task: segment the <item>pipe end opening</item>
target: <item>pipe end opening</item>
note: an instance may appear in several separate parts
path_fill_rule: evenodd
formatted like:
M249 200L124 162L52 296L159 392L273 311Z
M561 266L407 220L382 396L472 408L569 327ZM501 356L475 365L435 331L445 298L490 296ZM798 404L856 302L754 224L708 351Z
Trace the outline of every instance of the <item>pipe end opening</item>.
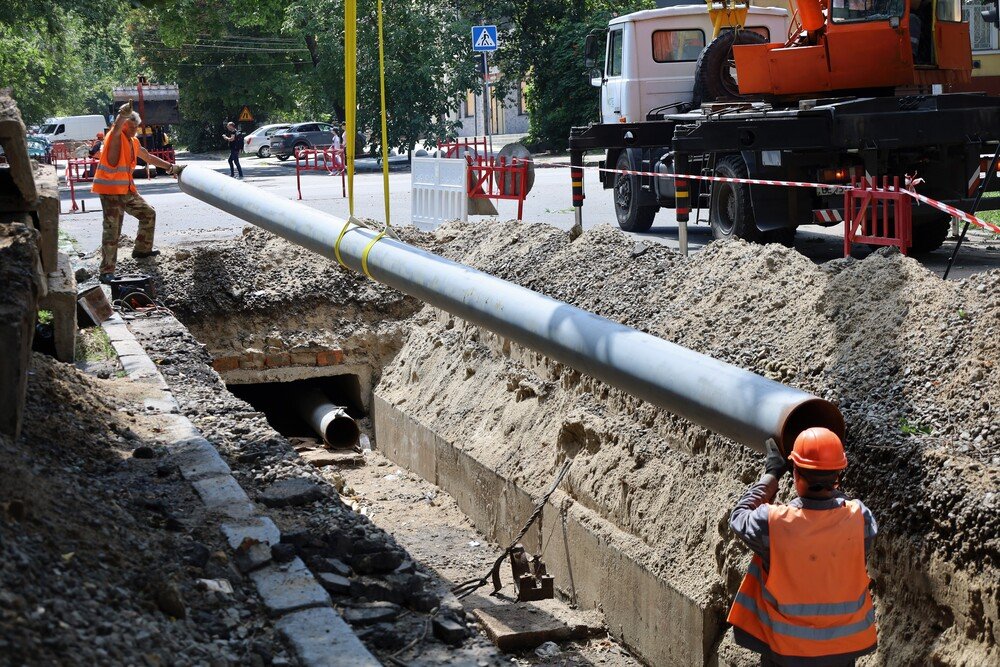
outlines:
M823 399L814 398L803 402L793 408L784 421L781 431L781 438L777 444L786 457L790 454L796 437L804 430L814 427L824 427L837 434L843 442L846 432L845 421L841 412L834 404Z

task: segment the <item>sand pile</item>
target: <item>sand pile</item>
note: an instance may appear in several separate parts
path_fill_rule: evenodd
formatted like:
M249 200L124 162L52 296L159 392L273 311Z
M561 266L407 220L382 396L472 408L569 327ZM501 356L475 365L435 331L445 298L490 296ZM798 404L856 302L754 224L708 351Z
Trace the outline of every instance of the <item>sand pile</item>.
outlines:
M512 223L485 226L451 225L435 233L442 254L559 299L838 402L848 422L850 456L849 489L873 507L885 536L875 561L884 643L900 657L958 660L966 643L996 647L990 619L997 619L1000 481L1000 433L992 419L1000 399L1000 374L990 342L1000 330L1000 272L991 272L960 283L944 283L912 260L883 251L862 261L840 260L821 266L784 247L716 243L687 261L661 246L641 244L609 227L593 229L572 245L558 229ZM723 614L747 559L724 525L732 502L760 470L759 456L550 362L515 350L505 357L501 341L433 319L411 336L378 390L392 401L404 401L408 413L527 488L540 491L563 456L577 456L567 487L576 500L650 547L647 565L689 595Z

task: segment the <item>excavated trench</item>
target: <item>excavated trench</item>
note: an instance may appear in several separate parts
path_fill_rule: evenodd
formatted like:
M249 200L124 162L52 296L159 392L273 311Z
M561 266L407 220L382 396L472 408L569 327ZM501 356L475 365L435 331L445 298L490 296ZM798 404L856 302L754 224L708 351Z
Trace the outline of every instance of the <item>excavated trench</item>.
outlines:
M163 296L213 358L213 364L232 392L266 414L273 427L288 437L308 432L290 400L304 387L318 389L358 418L380 452L448 492L481 532L502 544L515 534L564 459L573 459L573 467L524 543L542 553L561 595L583 607L601 609L610 630L649 664L755 664L754 657L733 645L723 618L749 559L726 525L731 505L760 471L760 455L488 332L336 267L260 230L247 230L242 239L164 253L157 278ZM575 242L555 228L499 223L485 227L449 225L430 235L404 230L408 242L831 400L845 413L851 462L845 487L870 505L881 527L870 565L882 647L865 664L996 664L1000 599L1000 434L993 414L1000 401L1000 370L991 351L1000 327L1000 272L993 271L959 283L943 283L909 258L879 252L863 261L840 260L818 267L786 247L718 244L687 260L662 247L639 244L610 228L593 229Z

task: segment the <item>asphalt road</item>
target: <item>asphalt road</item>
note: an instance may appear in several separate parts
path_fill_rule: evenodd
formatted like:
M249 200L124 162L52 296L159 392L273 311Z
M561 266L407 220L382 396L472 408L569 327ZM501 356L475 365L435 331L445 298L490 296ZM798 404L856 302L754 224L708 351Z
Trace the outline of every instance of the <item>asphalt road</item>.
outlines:
M148 181L137 179L138 192L158 211L156 238L157 245L175 245L238 235L246 223L180 192L173 177L161 176ZM567 230L573 225L568 168L556 166L536 169L534 187L524 203L524 220L529 223L544 222ZM72 239L80 252L89 252L99 247L101 234L100 200L89 192L88 183L77 191L77 205L87 212L67 213L71 208L69 187L61 186L62 208L60 230ZM242 161L246 183L283 197L297 199L294 161L280 162L273 158L244 157ZM302 175L303 204L342 217L348 216L348 204L342 193L340 177L314 172ZM1000 239L976 233L964 245L950 277L961 278L977 272L1000 267ZM843 227L800 226L795 248L818 263L841 257L843 252ZM355 216L385 221L381 173L360 173L355 176ZM596 169L588 168L585 182L587 197L583 211L584 229L601 224L617 225L610 193L599 188ZM410 175L407 170L390 173L390 217L394 225L410 224ZM632 235L637 238L677 248L677 225L672 210L662 210L657 216L653 228L647 233ZM920 259L930 270L942 275L955 243L949 240L937 251ZM209 168L229 174L225 159L208 156L182 156L178 163ZM713 240L706 224L688 227L690 251L696 251ZM516 201L498 201L497 208L502 219L516 218ZM122 232L135 235L135 220L127 215ZM853 256L860 258L872 252L861 245L853 250ZM491 218L471 217L487 225Z

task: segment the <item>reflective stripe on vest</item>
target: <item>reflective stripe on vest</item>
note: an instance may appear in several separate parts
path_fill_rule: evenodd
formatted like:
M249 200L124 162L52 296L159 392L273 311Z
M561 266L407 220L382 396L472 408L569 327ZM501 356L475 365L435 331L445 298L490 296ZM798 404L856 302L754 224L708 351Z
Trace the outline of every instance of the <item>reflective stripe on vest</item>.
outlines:
M116 195L122 195L136 191L133 180L133 173L137 163L137 156L139 143L137 138L130 138L122 134L120 144L120 152L117 166L111 166L109 159L110 138L104 143L93 180L92 191L97 194Z
M859 655L869 652L876 644L875 616L868 588L869 581L864 563L864 520L858 503L848 502L844 507L828 510L807 510L785 506L769 506L770 570L764 570L761 557L755 555L730 611L728 621L767 645L778 655L793 657L818 657L830 655Z

